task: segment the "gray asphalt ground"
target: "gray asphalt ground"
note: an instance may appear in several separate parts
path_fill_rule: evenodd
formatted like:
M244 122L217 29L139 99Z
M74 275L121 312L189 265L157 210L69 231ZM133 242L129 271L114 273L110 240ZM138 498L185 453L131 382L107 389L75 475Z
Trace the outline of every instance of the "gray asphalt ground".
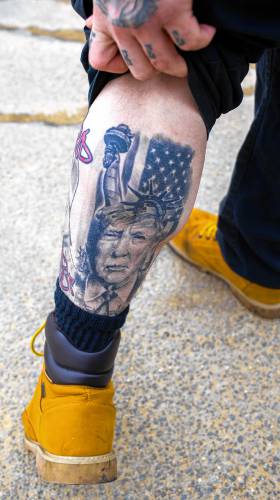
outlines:
M115 483L99 486L60 486L44 483L37 477L32 456L24 452L20 413L32 395L42 362L29 351L30 336L53 307L53 290L58 268L62 228L73 146L79 126L48 126L37 122L28 124L18 123L0 123L1 205L1 277L2 286L0 314L1 327L0 346L1 436L0 499L155 499L206 500L245 499L280 499L280 432L279 367L280 339L279 322L260 319L245 310L222 282L189 266L165 247L133 304L124 332L115 372L116 400L118 415L115 445L119 462L119 477ZM0 113L74 113L86 104L87 81L79 62L80 43L33 36L24 29L9 31L2 28L0 32ZM217 211L219 201L227 189L236 154L252 118L253 96L247 96L240 108L222 118L214 129L209 142L205 169L197 203L202 208ZM80 28L82 24L66 2L51 0L30 1L0 0L0 25L26 28L31 25L52 29ZM254 78L253 69L244 87L249 88Z

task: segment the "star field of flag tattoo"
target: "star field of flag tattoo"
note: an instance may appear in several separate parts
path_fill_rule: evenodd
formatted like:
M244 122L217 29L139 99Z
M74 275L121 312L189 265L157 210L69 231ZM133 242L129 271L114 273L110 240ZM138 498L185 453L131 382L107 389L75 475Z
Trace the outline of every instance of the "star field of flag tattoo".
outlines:
M160 136L151 139L148 150L144 169L141 177L139 189L145 193L151 184L153 188L154 197L159 196L169 200L169 208L165 216L167 220L172 221L173 227L170 231L172 232L177 225L182 212L183 204L187 194L190 183L191 171L190 166L193 155L193 151L185 146L181 146Z

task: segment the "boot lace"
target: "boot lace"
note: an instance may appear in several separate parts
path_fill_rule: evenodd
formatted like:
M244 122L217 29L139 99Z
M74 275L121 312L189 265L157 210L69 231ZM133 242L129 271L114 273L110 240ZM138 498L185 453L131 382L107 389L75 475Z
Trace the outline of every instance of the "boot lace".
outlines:
M210 222L202 228L198 235L199 238L203 238L207 240L210 240L215 241L216 239L217 227L216 223Z
M44 330L46 325L46 320L36 331L33 335L30 342L30 346L32 353L39 357L45 356L44 355L44 353L39 351L35 348L35 342L39 334Z

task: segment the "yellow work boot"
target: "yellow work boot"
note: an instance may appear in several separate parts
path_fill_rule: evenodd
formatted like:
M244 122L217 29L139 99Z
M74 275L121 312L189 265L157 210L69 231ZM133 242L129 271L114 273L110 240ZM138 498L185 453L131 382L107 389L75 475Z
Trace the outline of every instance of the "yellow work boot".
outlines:
M115 424L115 408L113 402L114 388L110 380L114 359L119 342L120 333L116 331L116 336L103 351L96 353L79 352L56 328L54 315L49 315L46 326L45 363L33 397L22 415L26 447L36 455L36 464L39 474L44 480L57 483L72 484L101 483L114 480L117 476L117 466L116 457L112 447ZM82 381L78 385L75 381ZM93 384L101 386L95 388Z
M223 257L218 243L216 237L218 217L208 212L195 208L192 212L188 221L181 231L169 242L170 247L185 260L199 267L202 271L209 272L217 276L227 283L236 297L250 310L266 318L276 318L280 317L280 289L274 289L258 285L244 278L236 273L228 266Z

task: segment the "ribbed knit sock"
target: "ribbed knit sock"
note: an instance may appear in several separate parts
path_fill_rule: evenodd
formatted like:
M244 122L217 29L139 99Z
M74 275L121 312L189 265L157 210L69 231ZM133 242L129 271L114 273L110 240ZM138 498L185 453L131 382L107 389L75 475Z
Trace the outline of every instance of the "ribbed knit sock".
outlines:
M70 301L61 289L57 280L55 293L54 297L55 301L55 316L58 329L75 347L83 351L90 352L97 352L102 350L109 344L113 337L115 332L121 328L125 322L129 307L119 315L113 317L109 316L104 316L90 313L78 307Z

